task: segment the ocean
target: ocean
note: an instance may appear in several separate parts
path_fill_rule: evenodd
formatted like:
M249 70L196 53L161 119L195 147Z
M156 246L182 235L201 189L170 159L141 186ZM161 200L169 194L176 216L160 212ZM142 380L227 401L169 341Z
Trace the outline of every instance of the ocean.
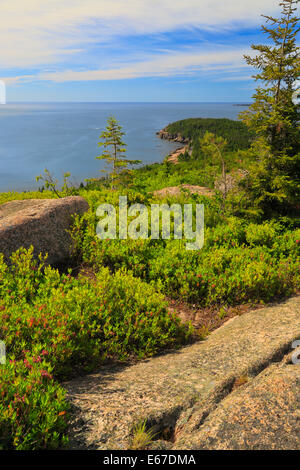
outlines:
M101 176L100 170L104 167L105 163L94 158L102 152L98 146L99 138L106 125L107 117L113 116L120 122L125 133L124 140L127 145L127 158L142 160L143 164L161 162L166 155L178 148L178 144L162 140L156 136L156 132L172 122L191 117L229 118L236 119L242 108L232 103L115 103L11 103L0 106L0 191L36 190L42 184L35 181L35 177L43 172L45 167L60 181L64 172L71 172L73 182L78 184L85 179Z

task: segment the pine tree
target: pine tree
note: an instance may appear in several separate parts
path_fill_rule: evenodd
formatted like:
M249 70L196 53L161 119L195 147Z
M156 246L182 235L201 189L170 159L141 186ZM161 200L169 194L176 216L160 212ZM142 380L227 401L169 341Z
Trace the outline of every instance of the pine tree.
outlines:
M256 158L256 162L251 169L249 176L242 184L246 188L252 202L266 214L277 212L288 211L299 195L299 181L296 174L300 172L300 126L300 107L292 101L296 82L300 74L300 49L297 45L296 40L299 29L299 18L295 15L296 7L300 0L281 0L282 13L279 19L263 15L267 25L262 27L263 32L271 39L273 45L251 45L252 49L260 53L255 57L245 56L246 62L260 71L254 76L255 80L259 81L263 84L257 87L253 104L239 116L256 135L250 151Z
M300 74L300 63L299 48L296 43L296 36L300 29L297 25L299 20L294 14L297 8L293 8L300 0L283 0L280 4L283 8L281 18L277 19L263 15L271 27L262 26L262 30L275 45L252 45L251 48L260 53L256 57L244 56L247 63L260 71L254 76L255 80L261 80L266 87L258 87L253 97L254 102L247 111L241 114L242 120L260 136L264 137L271 147L272 151L276 152L289 149L293 154L300 150L299 131L300 109L292 102L292 97L295 90L294 85Z
M122 127L114 117L108 117L106 130L101 133L100 138L104 140L99 142L98 145L104 147L103 153L95 159L105 160L109 168L101 171L107 173L111 180L111 186L114 190L118 177L121 172L127 169L128 165L132 165L141 163L141 160L131 160L127 159L125 154L126 150L126 145L121 138L126 134L122 131Z
M223 200L222 209L225 210L226 199L228 194L227 175L227 166L226 157L224 151L228 143L227 140L220 136L217 136L207 131L204 136L200 141L201 151L202 149L203 153L211 157L212 163L214 160L221 164L222 170L221 182L222 188L222 196Z

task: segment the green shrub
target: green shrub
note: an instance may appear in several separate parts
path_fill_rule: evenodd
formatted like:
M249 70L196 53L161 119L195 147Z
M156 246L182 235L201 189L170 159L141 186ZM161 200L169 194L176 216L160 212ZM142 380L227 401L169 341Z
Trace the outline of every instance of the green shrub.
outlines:
M77 260L92 269L90 275L71 276L71 270L64 274L53 268L44 266L44 257L34 260L31 250L20 249L11 256L11 266L6 266L0 254L0 339L6 343L8 362L0 368L0 448L24 449L56 448L66 444L64 433L67 425L68 409L64 391L56 382L79 372L91 371L106 359L126 360L131 357L142 358L151 356L166 348L175 348L190 341L193 330L189 325L182 324L176 315L169 314L166 297L195 303L203 306L266 302L292 295L298 289L300 280L299 263L300 229L295 228L297 222L288 220L270 221L258 225L236 217L226 217L220 213L218 198L208 199L193 194L180 202L205 203L205 245L200 251L186 251L186 240L99 240L96 235L96 208L103 202L118 205L120 192L102 190L81 190L90 205L90 211L80 217L75 217L71 232L75 243ZM128 203L151 203L155 199L137 191L127 191Z
M284 232L276 237L271 247L270 251L275 258L281 259L285 257L289 257L295 260L299 260L300 246L300 228L295 230L289 230Z
M11 191L13 192L0 193L0 204L8 202L15 200L34 199L49 199L56 198L55 194L51 191L42 191L44 192L36 191L20 192L15 192Z
M0 339L5 341L8 361L6 365L0 365L0 447L5 448L25 449L54 448L67 443L63 433L67 424L66 417L67 405L64 392L54 380L66 378L78 370L88 371L100 364L106 358L125 360L131 357L142 358L153 355L165 348L176 348L190 340L193 329L188 325L183 325L177 316L169 313L164 296L153 287L123 270L112 275L107 268L100 268L92 280L82 275L75 279L69 274L62 274L50 267L43 268L43 257L38 261L33 259L31 250L20 249L11 256L12 265L8 267L0 257Z
M276 235L276 227L274 224L266 222L260 225L252 223L247 226L246 233L246 239L250 246L265 246L270 247L272 244Z
M187 341L190 336L190 329L182 324L177 318L169 316L166 303L162 294L158 293L153 287L123 270L111 275L107 268L100 268L94 279L81 276L76 279L68 275L60 275L57 270L47 267L42 278L40 268L36 268L37 262L33 260L31 251L20 250L11 258L15 261L9 270L2 261L2 279L6 279L0 284L1 300L0 305L1 331L0 336L6 343L8 351L13 353L17 359L23 358L23 350L31 350L35 347L48 352L56 376L62 373L75 365L87 364L102 360L104 356L111 355L118 359L123 359L131 355L142 357L154 354L164 347L178 346L181 341ZM24 288L19 288L23 281Z
M229 242L229 246L223 246L186 253L183 242L173 242L168 244L150 264L149 278L169 296L190 302L195 302L205 306L224 303L231 305L249 302L269 301L273 299L290 295L295 292L299 283L299 248L297 243L289 240L289 243L294 243L294 250L286 255L282 252L283 247L275 254L275 247L268 252L262 247L237 246L236 242Z
M13 356L5 365L0 366L0 450L7 449L27 450L52 449L64 446L67 442L64 433L67 427L68 407L65 397L65 392L53 379L51 374L52 370L47 361L43 358L38 361L26 354L23 360L16 361Z
M206 229L205 234L205 249L208 249L210 247L223 247L225 246L230 247L243 245L246 241L246 234L245 221L242 220L235 217L229 217L225 222L214 227Z
M84 261L96 267L107 266L114 272L121 268L131 269L135 275L151 283L171 298L176 298L205 305L220 303L235 304L249 302L269 301L275 298L289 295L297 289L299 253L299 231L288 231L275 221L262 224L247 224L245 220L234 217L225 218L220 224L205 228L205 245L200 251L190 252L185 249L185 240L178 241L158 240L99 240L95 235L96 217L91 214L85 216L85 223L80 222L75 232Z

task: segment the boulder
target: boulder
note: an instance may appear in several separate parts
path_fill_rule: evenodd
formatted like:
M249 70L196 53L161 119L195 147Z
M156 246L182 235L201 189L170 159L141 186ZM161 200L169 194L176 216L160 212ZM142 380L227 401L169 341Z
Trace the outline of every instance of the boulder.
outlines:
M59 199L36 199L13 201L0 205L0 252L4 254L5 261L9 263L9 258L12 253L21 247L29 248L32 244L34 248L34 254L36 257L40 253L44 254L48 253L47 263L56 265L63 262L70 256L72 243L71 238L68 232L72 219L72 214L83 214L90 207L84 198L77 196L73 196Z
M204 196L211 197L215 194L214 193L210 188L194 185L192 185L184 184L180 186L168 187L153 192L154 196L161 198L170 197L175 197L180 196L185 193L183 191L187 191L191 194L196 194Z
M156 433L155 440L147 447L152 449L189 450L216 449L236 450L247 449L283 450L294 449L300 450L300 352L294 343L300 338L300 295L283 302L267 306L232 318L202 341L126 367L119 365L103 365L96 373L83 377L77 377L65 384L74 411L70 428L70 446L74 449L123 450L131 448L132 430L137 423L143 422Z
M245 380L245 384L237 385L229 395L225 397L199 428L194 428L192 432L181 431L178 435L177 449L210 450L300 450L300 366L283 361L277 364L273 364L268 367L257 376L252 379Z

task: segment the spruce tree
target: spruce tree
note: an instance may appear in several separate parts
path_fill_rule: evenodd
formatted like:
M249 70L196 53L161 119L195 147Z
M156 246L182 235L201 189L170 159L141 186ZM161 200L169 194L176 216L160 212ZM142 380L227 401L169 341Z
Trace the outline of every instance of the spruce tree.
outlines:
M210 132L206 131L205 135L200 141L201 151L202 149L203 153L211 157L211 162L216 161L221 164L222 172L221 180L222 190L222 199L223 197L222 209L225 210L225 207L228 190L227 181L227 165L226 158L224 150L228 144L227 140L220 136L217 136Z
M141 163L141 160L131 160L127 159L125 154L126 150L126 145L122 139L125 134L122 130L122 127L114 117L109 117L107 123L106 129L101 133L100 138L104 140L99 142L98 145L104 147L103 153L95 159L105 160L108 166L107 169L102 170L102 172L107 173L111 180L111 185L112 189L115 189L118 177L121 172L127 169L128 165L132 165Z
M300 0L281 0L282 13L279 19L263 15L267 23L261 27L272 43L267 45L251 45L252 49L260 53L255 57L245 56L246 62L256 68L259 72L253 77L262 84L257 87L253 104L239 116L256 135L250 151L257 161L252 167L249 176L242 184L246 189L251 201L266 215L276 212L287 212L292 209L299 195L299 181L298 177L300 169L300 107L293 100L296 82L300 74L300 49L297 45L296 38L299 31L299 19L296 14L296 7Z

